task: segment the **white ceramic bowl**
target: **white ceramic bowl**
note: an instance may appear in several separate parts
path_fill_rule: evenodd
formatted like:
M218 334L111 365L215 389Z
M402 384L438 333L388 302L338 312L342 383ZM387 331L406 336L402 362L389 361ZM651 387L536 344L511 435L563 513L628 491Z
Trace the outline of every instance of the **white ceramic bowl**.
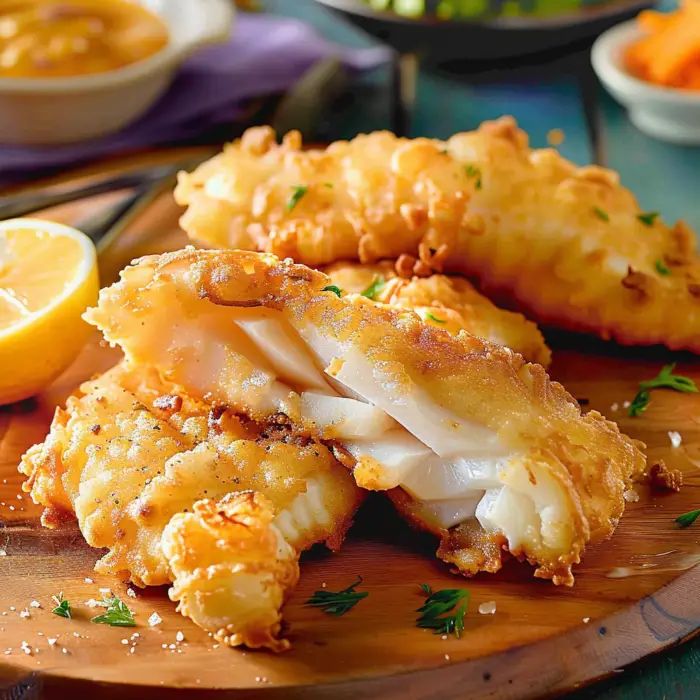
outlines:
M700 93L655 85L634 77L625 68L623 62L623 49L642 35L634 19L620 24L605 32L594 43L592 51L592 63L595 71L602 83L613 96L628 109L630 119L641 131L656 138L680 144L700 144Z
M162 18L168 27L170 39L167 45L151 57L117 70L89 75L63 78L0 78L0 142L18 144L54 144L76 142L116 132L145 113L169 87L180 63L197 49L206 45L224 42L230 35L234 17L233 3L229 0L135 0Z

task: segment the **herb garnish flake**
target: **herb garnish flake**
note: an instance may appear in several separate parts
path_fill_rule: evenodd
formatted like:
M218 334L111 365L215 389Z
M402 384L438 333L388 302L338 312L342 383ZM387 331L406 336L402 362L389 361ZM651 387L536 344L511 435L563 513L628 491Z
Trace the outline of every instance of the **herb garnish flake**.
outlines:
M305 605L307 606L320 608L324 613L335 616L342 616L350 610L362 599L368 596L369 592L359 592L355 591L355 587L362 583L363 578L359 575L352 584L343 590L336 592L325 590L318 590L306 601Z
M59 594L52 596L52 600L54 601L56 605L51 611L52 613L56 615L70 620L72 616L70 602L63 597L63 593L59 591Z
M650 390L661 388L666 388L685 393L698 393L698 388L695 383L691 378L680 375L674 374L675 363L664 366L656 377L650 380L646 380L639 383L639 390L635 396L629 407L628 412L631 417L637 417L646 410L650 401Z
M115 596L111 598L104 598L103 602L106 608L105 613L92 618L91 622L98 624L106 624L111 626L124 627L135 627L136 623L132 612L125 603Z
M416 621L418 628L432 629L435 634L454 634L458 639L464 629L464 618L466 614L469 600L469 591L465 589L446 589L435 591L427 584L421 584L421 589L427 598L424 604L415 611L420 614Z
M308 186L300 185L291 187L293 191L286 205L286 209L289 213L295 208L301 199L305 196L308 191Z

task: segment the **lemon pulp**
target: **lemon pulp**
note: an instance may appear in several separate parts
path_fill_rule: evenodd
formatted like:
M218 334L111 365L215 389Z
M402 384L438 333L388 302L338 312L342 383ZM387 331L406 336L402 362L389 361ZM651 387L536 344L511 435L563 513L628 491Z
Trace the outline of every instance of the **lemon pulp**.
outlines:
M27 219L16 219L0 223L0 405L32 396L46 386L69 365L79 351L90 331L81 317L83 311L96 301L99 284L94 246L88 238L74 229L51 222Z

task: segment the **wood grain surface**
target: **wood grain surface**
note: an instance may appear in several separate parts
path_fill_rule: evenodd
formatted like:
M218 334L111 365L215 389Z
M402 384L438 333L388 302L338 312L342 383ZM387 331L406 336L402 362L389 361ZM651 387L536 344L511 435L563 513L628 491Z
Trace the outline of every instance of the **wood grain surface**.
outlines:
M613 540L591 549L576 572L576 587L567 590L531 578L530 568L512 561L498 574L468 581L454 576L431 555L435 543L406 529L381 498L372 498L361 512L343 551L333 556L320 549L304 557L301 582L284 610L294 648L283 656L225 649L176 613L163 588L140 590L130 599L125 583L91 572L99 553L86 546L76 527L46 531L38 525L39 510L21 492L16 465L22 452L45 435L54 407L82 380L113 363L118 355L93 339L67 373L38 399L0 409L0 547L7 555L0 557L0 698L5 686L14 698L92 694L102 697L178 697L196 692L212 697L327 698L385 697L390 698L519 698L570 690L695 634L700 626L700 525L681 530L672 521L678 514L700 506L700 396L655 391L649 411L641 418L628 418L622 404L633 397L639 380L654 376L670 356L661 352L624 350L570 336L556 336L552 375L587 405L619 421L623 430L647 443L650 461L661 459L684 472L686 484L679 494L652 494L646 486L639 486L640 501L631 504ZM178 211L169 194L163 196L104 254L101 265L106 283L132 255L175 248L185 243L177 228ZM436 588L465 586L472 594L463 637L445 639L414 627L422 581ZM329 589L344 587L359 573L370 595L346 616L336 619L302 605L325 582ZM139 627L123 630L89 623L94 613L84 602L101 596L99 588L108 588L131 604ZM104 198L45 212L41 215L73 223L108 199ZM51 615L51 596L61 591L74 605L73 621ZM682 355L677 370L700 380L700 361ZM479 614L479 604L495 600L495 615ZM683 444L673 449L667 432L678 430ZM155 610L164 620L151 628L146 620Z

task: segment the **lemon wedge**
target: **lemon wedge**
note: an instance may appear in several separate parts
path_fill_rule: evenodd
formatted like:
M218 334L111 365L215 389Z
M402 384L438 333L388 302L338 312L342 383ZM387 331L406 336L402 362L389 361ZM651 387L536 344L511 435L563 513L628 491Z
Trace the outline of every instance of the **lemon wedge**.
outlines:
M74 359L89 334L89 326L80 318L86 308L96 302L99 287L95 248L89 238L75 229L57 223L31 219L15 219L0 222L0 405L20 400L36 394L61 373Z

